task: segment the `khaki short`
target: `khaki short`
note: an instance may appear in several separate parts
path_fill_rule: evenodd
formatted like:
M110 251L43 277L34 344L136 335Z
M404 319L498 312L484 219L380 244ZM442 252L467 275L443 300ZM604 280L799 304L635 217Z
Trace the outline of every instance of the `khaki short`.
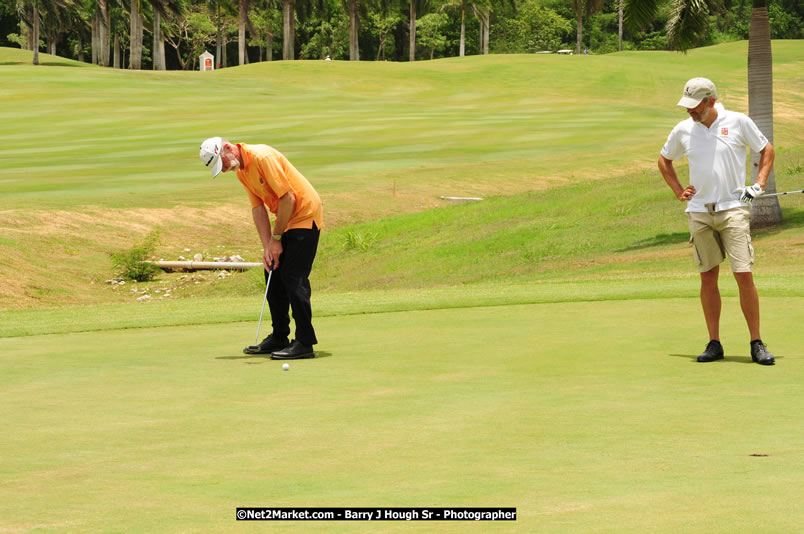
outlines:
M751 272L754 261L754 252L751 240L750 227L750 210L744 206L718 212L688 212L689 226L691 236L690 241L693 247L693 256L698 266L699 272L706 272L721 264L727 255L733 272Z

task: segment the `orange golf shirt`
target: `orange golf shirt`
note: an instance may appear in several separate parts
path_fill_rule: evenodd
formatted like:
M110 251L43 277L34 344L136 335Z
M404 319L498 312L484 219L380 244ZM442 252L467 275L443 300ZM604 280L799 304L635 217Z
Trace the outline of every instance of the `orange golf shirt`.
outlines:
M323 228L323 211L320 197L309 182L289 161L285 156L275 149L266 145L250 145L243 143L237 145L240 149L244 166L236 172L238 178L245 188L253 208L264 204L275 216L278 208L279 199L287 193L292 192L296 200L294 211L290 217L286 230L299 228L312 229L314 221L318 229Z

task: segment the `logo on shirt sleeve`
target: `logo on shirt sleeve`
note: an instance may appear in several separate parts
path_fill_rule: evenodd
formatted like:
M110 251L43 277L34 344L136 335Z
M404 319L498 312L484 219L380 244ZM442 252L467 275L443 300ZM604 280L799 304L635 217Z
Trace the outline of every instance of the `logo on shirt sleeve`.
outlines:
M721 135L724 136L728 136L728 128L724 127L722 128L721 129Z

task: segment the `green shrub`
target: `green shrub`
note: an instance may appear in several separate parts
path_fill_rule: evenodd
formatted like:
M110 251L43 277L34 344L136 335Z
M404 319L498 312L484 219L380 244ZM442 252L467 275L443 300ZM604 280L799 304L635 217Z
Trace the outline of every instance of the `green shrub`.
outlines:
M131 281L143 282L153 280L157 274L161 269L147 260L153 255L156 246L159 240L159 235L157 231L153 231L145 237L143 243L125 251L120 252L110 253L110 257L118 276L120 276Z
M343 238L343 250L353 250L366 251L374 247L377 242L378 236L376 233L363 233L356 231L348 231Z

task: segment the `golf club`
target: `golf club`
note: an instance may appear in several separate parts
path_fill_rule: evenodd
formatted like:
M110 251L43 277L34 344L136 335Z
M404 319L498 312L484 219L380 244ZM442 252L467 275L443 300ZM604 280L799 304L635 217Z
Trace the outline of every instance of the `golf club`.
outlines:
M780 196L799 193L804 193L804 190L796 190L798 191L793 191L778 193L769 193L762 196L770 197L775 196Z
M263 316L265 305L267 299L267 295L271 279L272 274L272 270L273 269L269 270L269 274L266 282L266 286L265 293L262 304L262 308L259 319L258 326L255 338L255 345L259 345L259 333Z

